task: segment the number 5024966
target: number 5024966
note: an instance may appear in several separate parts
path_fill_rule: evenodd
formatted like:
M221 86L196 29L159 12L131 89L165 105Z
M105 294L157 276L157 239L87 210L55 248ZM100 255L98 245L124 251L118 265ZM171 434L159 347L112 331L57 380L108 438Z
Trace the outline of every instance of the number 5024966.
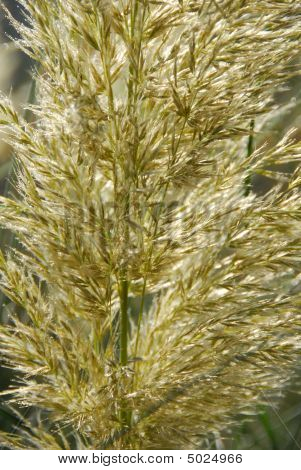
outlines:
M221 454L223 453L217 454L203 454L197 453L199 454L188 454L187 461L187 463L197 463L201 464L212 463L242 463L242 454Z

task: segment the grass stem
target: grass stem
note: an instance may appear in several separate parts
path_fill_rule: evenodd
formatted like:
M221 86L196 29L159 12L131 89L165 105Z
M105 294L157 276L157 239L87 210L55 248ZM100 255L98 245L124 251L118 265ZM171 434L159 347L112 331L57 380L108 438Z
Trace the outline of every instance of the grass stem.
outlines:
M121 313L120 324L120 362L121 366L126 366L128 359L128 279L121 279L120 298L120 309Z
M255 122L256 121L252 120L250 126L250 133L248 141L247 153L247 157L249 158L253 152L254 148L254 132ZM245 191L244 195L247 196L249 195L252 189L252 175L250 172L245 180Z

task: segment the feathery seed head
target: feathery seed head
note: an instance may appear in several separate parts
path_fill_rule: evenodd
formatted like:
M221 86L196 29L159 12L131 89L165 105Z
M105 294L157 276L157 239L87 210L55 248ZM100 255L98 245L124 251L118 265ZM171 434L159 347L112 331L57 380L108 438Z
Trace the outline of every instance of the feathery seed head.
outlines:
M9 326L1 326L1 353L6 364L17 371L16 386L8 391L14 401L26 407L32 406L47 413L47 423L17 436L3 435L5 445L15 448L131 448L198 448L209 433L220 433L240 413L254 413L255 405L277 397L290 380L300 355L300 163L301 149L291 133L274 145L254 148L253 143L264 123L277 109L273 96L286 79L298 73L292 64L300 37L301 5L291 0L180 1L38 0L18 0L28 17L26 26L12 21L23 37L17 44L38 62L35 78L37 89L36 104L29 106L35 117L34 123L26 122L3 96L0 106L2 127L16 154L18 198L1 198L0 224L16 233L20 246L5 257L1 255L2 290L24 313L11 313ZM254 195L246 182L257 173L276 180L277 184L267 195ZM294 162L297 170L290 176L279 169L286 162ZM67 441L71 429L74 441Z

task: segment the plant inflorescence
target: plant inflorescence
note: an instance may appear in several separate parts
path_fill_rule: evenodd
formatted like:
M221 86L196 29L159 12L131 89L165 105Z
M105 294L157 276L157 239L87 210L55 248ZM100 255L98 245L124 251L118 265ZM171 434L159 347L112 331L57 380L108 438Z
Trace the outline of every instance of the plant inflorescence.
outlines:
M20 246L1 257L2 291L20 309L10 314L8 324L1 327L1 354L6 365L16 371L15 382L7 392L11 401L28 410L27 418L23 416L15 433L1 435L6 447L43 449L90 448L113 449L136 448L167 449L198 448L211 433L217 434L234 422L236 416L254 414L257 404L276 399L292 378L300 356L301 327L300 260L300 166L301 148L291 132L275 144L255 147L256 135L260 136L265 122L279 110L272 96L297 71L294 65L300 39L301 4L290 0L51 0L18 0L28 17L25 26L11 20L22 36L17 45L36 61L36 104L29 107L35 119L30 123L20 116L3 96L0 104L2 126L16 156L17 197L1 199L0 224L16 234ZM252 177L260 173L276 181L274 188L262 196L252 192ZM283 163L294 162L295 169L291 175L281 171Z

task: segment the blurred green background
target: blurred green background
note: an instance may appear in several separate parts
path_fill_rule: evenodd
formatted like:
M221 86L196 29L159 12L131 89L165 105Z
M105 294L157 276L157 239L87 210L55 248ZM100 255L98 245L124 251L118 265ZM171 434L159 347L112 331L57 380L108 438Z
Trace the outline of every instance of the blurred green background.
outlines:
M230 429L222 436L208 436L207 448L218 449L301 449L301 402L300 391L296 385L286 392L280 401L278 406L258 407L258 413L256 418L251 417L247 422L238 417L234 429ZM31 75L34 65L24 54L17 51L10 38L16 38L17 34L9 24L3 10L0 6L0 88L1 92L11 97L16 108L21 111L29 100L31 87ZM267 140L272 144L279 140L291 126L296 128L296 138L301 140L301 81L299 77L290 80L285 90L275 93L276 100L284 105L283 112L266 124L264 133L257 138L257 145ZM4 136L0 132L0 195L8 194L13 190L9 180L13 158L10 149L3 141ZM12 432L21 425L21 420L14 416L5 402L4 398L0 398L0 428ZM0 322L9 322L9 313L16 308L1 294L0 299ZM2 366L0 370L0 390L5 390L14 383L14 375ZM253 180L253 190L260 194L271 187L272 182L267 178L260 177ZM24 21L22 13L15 0L3 0L4 3L18 21ZM0 234L0 249L5 250L14 243L12 235L2 230ZM35 410L26 410L27 417L31 417L33 427L35 422ZM297 376L301 377L301 366ZM289 167L284 170L293 170Z

